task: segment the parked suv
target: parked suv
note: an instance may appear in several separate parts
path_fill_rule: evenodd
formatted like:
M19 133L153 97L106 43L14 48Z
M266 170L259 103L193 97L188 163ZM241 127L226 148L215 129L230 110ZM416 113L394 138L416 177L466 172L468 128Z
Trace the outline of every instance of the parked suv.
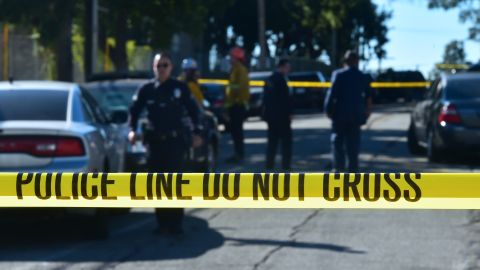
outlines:
M326 94L327 88L307 87L291 87L292 93L293 103L295 108L316 108L323 109L323 105ZM291 82L325 82L326 80L321 72L314 71L308 72L292 72L288 77Z

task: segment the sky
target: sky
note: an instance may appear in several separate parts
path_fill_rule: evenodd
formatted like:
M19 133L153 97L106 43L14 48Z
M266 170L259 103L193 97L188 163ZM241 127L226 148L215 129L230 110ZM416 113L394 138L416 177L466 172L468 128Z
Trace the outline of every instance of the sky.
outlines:
M429 0L373 0L379 7L388 10L393 11L392 17L388 22L389 30L388 37L390 41L386 44L387 58L382 61L382 68L392 67L397 70L413 69L422 71L426 77L433 68L435 63L441 62L446 44L453 40L465 40L465 47L467 60L474 62L480 61L480 43L468 40L468 33L469 23L461 23L459 19L459 13L458 9L446 11L439 9L428 9L427 4ZM369 63L368 69L378 69L378 61L374 60Z

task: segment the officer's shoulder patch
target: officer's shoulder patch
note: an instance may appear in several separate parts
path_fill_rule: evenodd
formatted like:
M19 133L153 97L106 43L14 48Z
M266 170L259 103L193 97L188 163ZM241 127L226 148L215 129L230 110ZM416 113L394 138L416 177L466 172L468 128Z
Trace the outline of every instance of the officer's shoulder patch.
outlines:
M176 98L180 98L182 96L182 92L180 88L175 88L174 91L174 97Z

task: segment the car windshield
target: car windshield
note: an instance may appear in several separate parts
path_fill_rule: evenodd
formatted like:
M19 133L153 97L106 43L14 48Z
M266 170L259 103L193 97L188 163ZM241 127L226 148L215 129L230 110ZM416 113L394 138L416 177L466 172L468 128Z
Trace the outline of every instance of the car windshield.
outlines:
M480 98L480 77L478 78L462 79L452 80L447 83L446 92L446 99L457 100L476 99Z
M108 113L117 110L127 110L131 104L132 98L139 86L135 84L127 84L123 85L115 84L98 84L100 85L88 86L87 85L86 89L97 101L102 108L104 110Z
M209 99L220 99L224 97L225 93L225 88L223 85L211 84L203 84L201 87L206 98Z
M312 73L312 74L292 75L289 76L289 80L294 81L319 81L319 77L316 73Z
M66 121L68 98L68 91L50 90L6 90L4 91L0 91L0 121Z

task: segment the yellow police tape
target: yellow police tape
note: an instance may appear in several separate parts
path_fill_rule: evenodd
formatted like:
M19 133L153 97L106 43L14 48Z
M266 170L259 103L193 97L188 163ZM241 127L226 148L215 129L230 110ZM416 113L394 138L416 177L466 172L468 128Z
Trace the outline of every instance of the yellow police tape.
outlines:
M427 88L432 84L429 82L372 82L371 85L372 88ZM287 83L289 87L314 88L327 88L331 87L331 82L319 82L297 81L291 81ZM199 82L201 84L207 84L228 85L228 80L212 79L200 79ZM255 87L263 87L265 84L265 82L260 80L250 80L250 86Z
M480 209L480 174L384 173L351 174L295 173L288 174L266 173L224 173L220 174L186 173L182 174L110 173L1 173L0 177L0 207L177 207L200 208L362 208L407 209Z

